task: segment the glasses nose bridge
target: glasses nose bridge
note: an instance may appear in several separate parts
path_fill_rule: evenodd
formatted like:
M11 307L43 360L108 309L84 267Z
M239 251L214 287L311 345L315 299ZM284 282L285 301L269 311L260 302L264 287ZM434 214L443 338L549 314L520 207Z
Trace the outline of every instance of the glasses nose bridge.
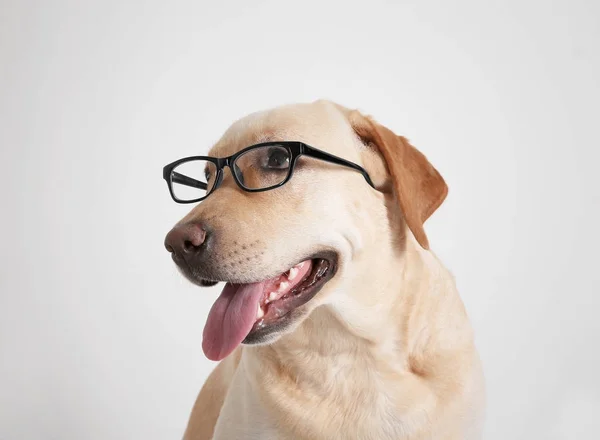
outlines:
M233 179L237 185L237 180L235 177L234 169L233 167L234 161L231 156L229 157L221 158L217 159L217 179L211 191L211 193L220 187L224 179L225 168L229 168L231 174Z
M227 166L233 173L233 165L234 159L233 161L233 156L228 156L230 157L218 158L217 161L217 167L218 171L222 172Z

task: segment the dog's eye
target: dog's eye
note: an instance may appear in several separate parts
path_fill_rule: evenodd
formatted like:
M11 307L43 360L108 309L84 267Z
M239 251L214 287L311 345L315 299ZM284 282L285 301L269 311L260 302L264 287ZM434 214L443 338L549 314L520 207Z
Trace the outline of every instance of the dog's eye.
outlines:
M272 169L285 169L289 167L290 156L287 150L283 148L272 148L268 150L264 163L265 168Z

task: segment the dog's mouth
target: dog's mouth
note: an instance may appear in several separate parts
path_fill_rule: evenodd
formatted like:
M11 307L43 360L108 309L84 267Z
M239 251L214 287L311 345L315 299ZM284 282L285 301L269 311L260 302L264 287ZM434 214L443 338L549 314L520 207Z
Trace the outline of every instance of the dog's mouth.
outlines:
M335 272L335 258L313 258L302 261L280 275L260 282L243 284L227 283L211 309L204 329L203 340L203 351L210 360L220 360L227 356L241 343L249 344L263 342L272 334L286 327L292 319L292 315L298 315L297 310L313 298L326 282L332 278Z

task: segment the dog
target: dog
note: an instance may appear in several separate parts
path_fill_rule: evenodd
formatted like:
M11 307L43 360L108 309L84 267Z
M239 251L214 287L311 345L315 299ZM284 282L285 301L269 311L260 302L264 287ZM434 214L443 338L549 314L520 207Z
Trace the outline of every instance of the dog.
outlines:
M431 250L423 224L445 200L448 187L440 174L409 141L362 112L325 100L260 111L236 121L210 150L210 159L187 159L164 168L164 176L176 201L198 203L168 234L164 242L182 274L200 287L227 282L210 312L203 335L203 350L210 360L220 361L207 379L194 404L184 436L184 440L289 439L395 439L481 439L485 407L484 377L471 326L453 277ZM176 194L181 188L200 192L185 200ZM187 177L179 168L195 165L198 175Z

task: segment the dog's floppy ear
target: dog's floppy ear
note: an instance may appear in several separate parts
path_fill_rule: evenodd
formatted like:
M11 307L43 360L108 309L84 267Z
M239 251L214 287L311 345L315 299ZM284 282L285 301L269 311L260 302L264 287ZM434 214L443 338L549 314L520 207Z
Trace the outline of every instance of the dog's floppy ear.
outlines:
M448 188L443 178L422 153L412 146L406 138L398 136L389 129L381 125L357 111L349 111L347 116L354 130L364 143L377 149L386 163L393 189L406 223L420 245L425 249L429 249L429 242L423 227L424 223L441 204L447 196Z

